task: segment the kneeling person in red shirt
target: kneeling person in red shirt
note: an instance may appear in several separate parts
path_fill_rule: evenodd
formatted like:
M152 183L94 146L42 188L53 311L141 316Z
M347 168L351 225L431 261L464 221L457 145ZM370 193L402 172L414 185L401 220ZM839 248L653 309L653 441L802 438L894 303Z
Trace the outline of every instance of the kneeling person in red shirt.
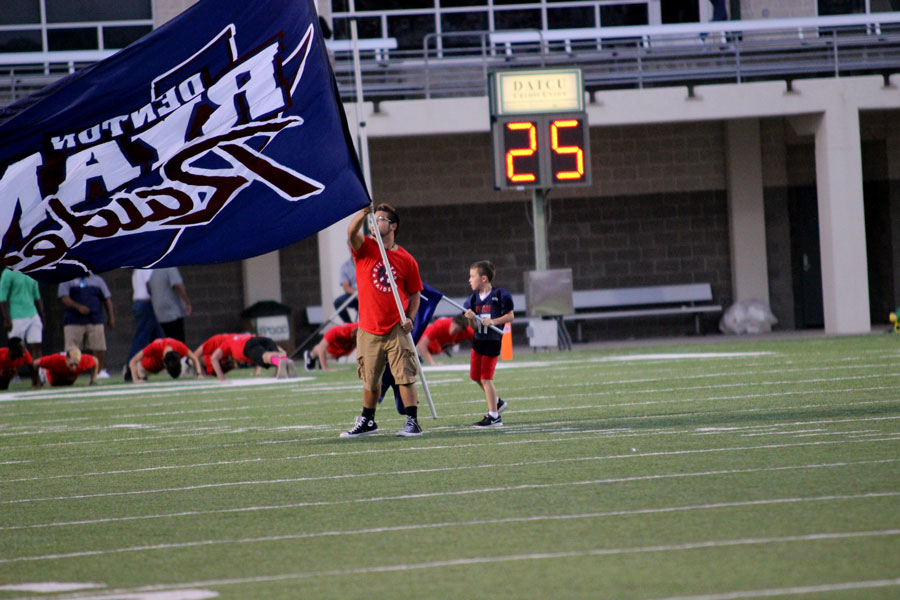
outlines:
M32 368L32 387L37 388L41 386L36 369L32 367L33 360L32 356L25 346L21 338L17 337L13 337L8 340L7 348L0 348L0 389L7 390L11 381L15 376L19 368L27 365Z
M47 381L52 387L73 385L81 373L90 371L90 385L96 384L99 371L99 364L94 356L86 354L82 354L81 350L73 346L65 352L44 356L33 363L35 369L43 369Z
M474 334L465 315L461 313L453 317L445 317L436 320L425 329L416 347L419 354L429 366L437 364L432 355L437 355L443 352L447 348L473 338Z
M205 374L209 376L215 376L220 380L226 380L225 373L233 369L237 366L236 362L231 355L220 352L217 361L213 362L213 355L219 348L228 346L230 337L235 334L217 334L208 339L193 352L197 358L203 365L205 370Z
M183 371L181 361L182 357L188 357L195 370L197 377L201 376L202 372L199 362L194 354L181 342L173 338L157 338L129 360L129 367L134 382L146 381L147 375L161 372L164 368L173 379L179 377Z
M324 371L330 371L327 367L327 356L330 355L336 359L351 354L356 348L356 335L359 323L346 323L329 329L318 344L304 353L306 370L313 370L318 365Z

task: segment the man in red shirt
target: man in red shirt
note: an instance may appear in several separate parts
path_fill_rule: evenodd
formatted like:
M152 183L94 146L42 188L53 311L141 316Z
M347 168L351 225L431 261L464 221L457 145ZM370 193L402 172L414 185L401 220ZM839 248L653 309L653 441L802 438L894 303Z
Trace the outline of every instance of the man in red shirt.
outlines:
M90 385L96 384L99 371L99 364L94 356L82 353L79 348L72 346L65 352L48 355L34 361L34 369L43 369L47 381L52 387L73 385L81 373L90 371Z
M262 368L276 367L276 378L284 378L296 376L296 369L292 361L288 358L285 350L277 345L275 341L266 337L249 334L227 334L226 338L221 341L210 357L210 362L215 370L217 364L221 368L222 361L228 357L232 357L236 361L254 364L256 368L255 374L259 374Z
M466 318L462 313L453 317L445 317L436 320L426 328L417 344L417 350L426 363L430 365L437 364L432 355L440 354L447 348L473 338L474 333L470 327Z
M402 318L396 302L378 244L374 238L365 236L361 231L363 223L373 211L371 204L359 212L352 218L348 228L348 239L356 266L359 307L359 326L357 337L359 376L363 383L363 409L353 428L342 433L340 437L358 437L375 433L378 429L374 416L380 394L382 376L387 362L400 390L400 395L407 417L406 425L396 434L402 436L417 436L423 434L416 417L418 403L415 385L418 366L413 345L409 337L420 302L420 293L423 288L416 260L395 242L400 221L395 210L390 205L382 204L374 209L375 223L383 242L397 287L403 310Z
M225 380L226 378L224 374L236 367L236 362L230 354L221 357L214 363L212 360L212 356L216 350L228 341L233 334L217 334L208 339L196 349L194 353L203 366L205 374L210 376L214 375L220 380Z
M146 381L148 375L158 373L165 369L173 379L179 377L182 371L181 357L188 357L193 366L198 377L202 374L199 362L194 354L181 342L173 338L158 338L149 344L129 360L129 368L134 382L141 382Z
M328 330L318 344L304 353L306 370L313 370L318 364L323 371L328 371L327 364L327 355L337 358L348 355L356 349L356 334L358 327L358 323L344 323Z
M32 366L34 362L32 356L25 346L21 338L17 337L13 337L8 340L7 348L0 348L0 390L7 390L11 381L21 367L28 365L32 372L32 388L36 389L42 386L38 375L38 371Z

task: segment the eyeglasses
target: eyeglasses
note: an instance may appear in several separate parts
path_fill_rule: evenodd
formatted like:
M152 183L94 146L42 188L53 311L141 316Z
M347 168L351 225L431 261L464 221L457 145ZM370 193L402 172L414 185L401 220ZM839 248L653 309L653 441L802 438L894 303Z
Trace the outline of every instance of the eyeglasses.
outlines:
M377 216L376 219L376 221L384 221L389 223L393 223L392 222L388 217L381 216Z

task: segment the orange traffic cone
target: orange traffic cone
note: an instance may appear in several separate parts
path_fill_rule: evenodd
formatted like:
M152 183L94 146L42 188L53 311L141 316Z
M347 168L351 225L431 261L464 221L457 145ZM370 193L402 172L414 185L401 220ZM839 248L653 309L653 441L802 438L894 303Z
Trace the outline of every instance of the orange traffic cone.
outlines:
M513 360L513 347L510 323L506 323L503 329L503 333L501 341L501 360Z

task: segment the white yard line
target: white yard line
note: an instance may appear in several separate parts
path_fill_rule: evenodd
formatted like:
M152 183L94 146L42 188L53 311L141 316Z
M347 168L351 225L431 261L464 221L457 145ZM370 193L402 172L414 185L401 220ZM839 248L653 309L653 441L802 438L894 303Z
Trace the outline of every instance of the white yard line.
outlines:
M613 548L598 548L590 550L517 554L501 556L471 556L444 560L414 563L385 564L378 566L278 574L272 575L199 581L166 585L156 585L111 591L98 595L79 594L53 597L65 600L101 600L117 597L112 594L132 594L173 589L200 588L214 588L223 586L256 584L324 577L328 578L347 577L378 573L399 573L429 569L513 562L557 560L636 554L680 552L731 547L781 544L900 536L900 529L885 530L815 533L806 535L705 541L677 544ZM859 589L877 587L890 587L900 585L899 579L893 579L829 584L836 589ZM755 596L732 596L721 594L705 596L685 596L665 600L725 600ZM826 591L829 586L825 584L806 588L796 587L783 589ZM750 592L727 592L731 594Z
M435 497L443 497L504 492L532 489L542 489L676 479L813 469L850 467L865 464L880 464L896 462L900 459L882 459L869 461L828 463L745 469L732 469L647 475L549 483L504 486L389 496L301 502L285 504L230 508L205 511L187 511L172 513L109 518L90 520L0 527L0 530L7 530L103 523L121 521L215 514L224 514L289 509L311 506L329 506L373 502L393 501ZM134 496L250 485L265 485L334 479L346 479L370 476L368 474L350 474L317 477L237 482L144 490L90 494L70 496L7 500L0 503L4 505L111 497ZM609 457L615 459L705 453L705 449L693 451L647 453L641 454L635 453ZM454 468L402 471L397 474L414 474L423 472L449 470ZM720 449L720 451L746 451L753 448Z
M857 494L781 498L640 509L557 515L534 515L481 520L442 522L379 527L360 529L337 530L245 538L212 539L187 542L161 544L32 556L25 556L0 559L0 564L63 559L146 551L155 551L218 545L278 542L282 541L328 537L355 536L407 531L419 531L442 528L482 527L488 525L498 525L552 521L566 521L627 516L651 515L747 507L873 499L900 496L900 491L889 491Z
M664 598L648 599L649 600L737 600L754 598L777 597L803 595L843 591L849 591L900 586L900 578L881 580L871 580L802 586L751 590L742 590L729 592L684 596L673 596Z

